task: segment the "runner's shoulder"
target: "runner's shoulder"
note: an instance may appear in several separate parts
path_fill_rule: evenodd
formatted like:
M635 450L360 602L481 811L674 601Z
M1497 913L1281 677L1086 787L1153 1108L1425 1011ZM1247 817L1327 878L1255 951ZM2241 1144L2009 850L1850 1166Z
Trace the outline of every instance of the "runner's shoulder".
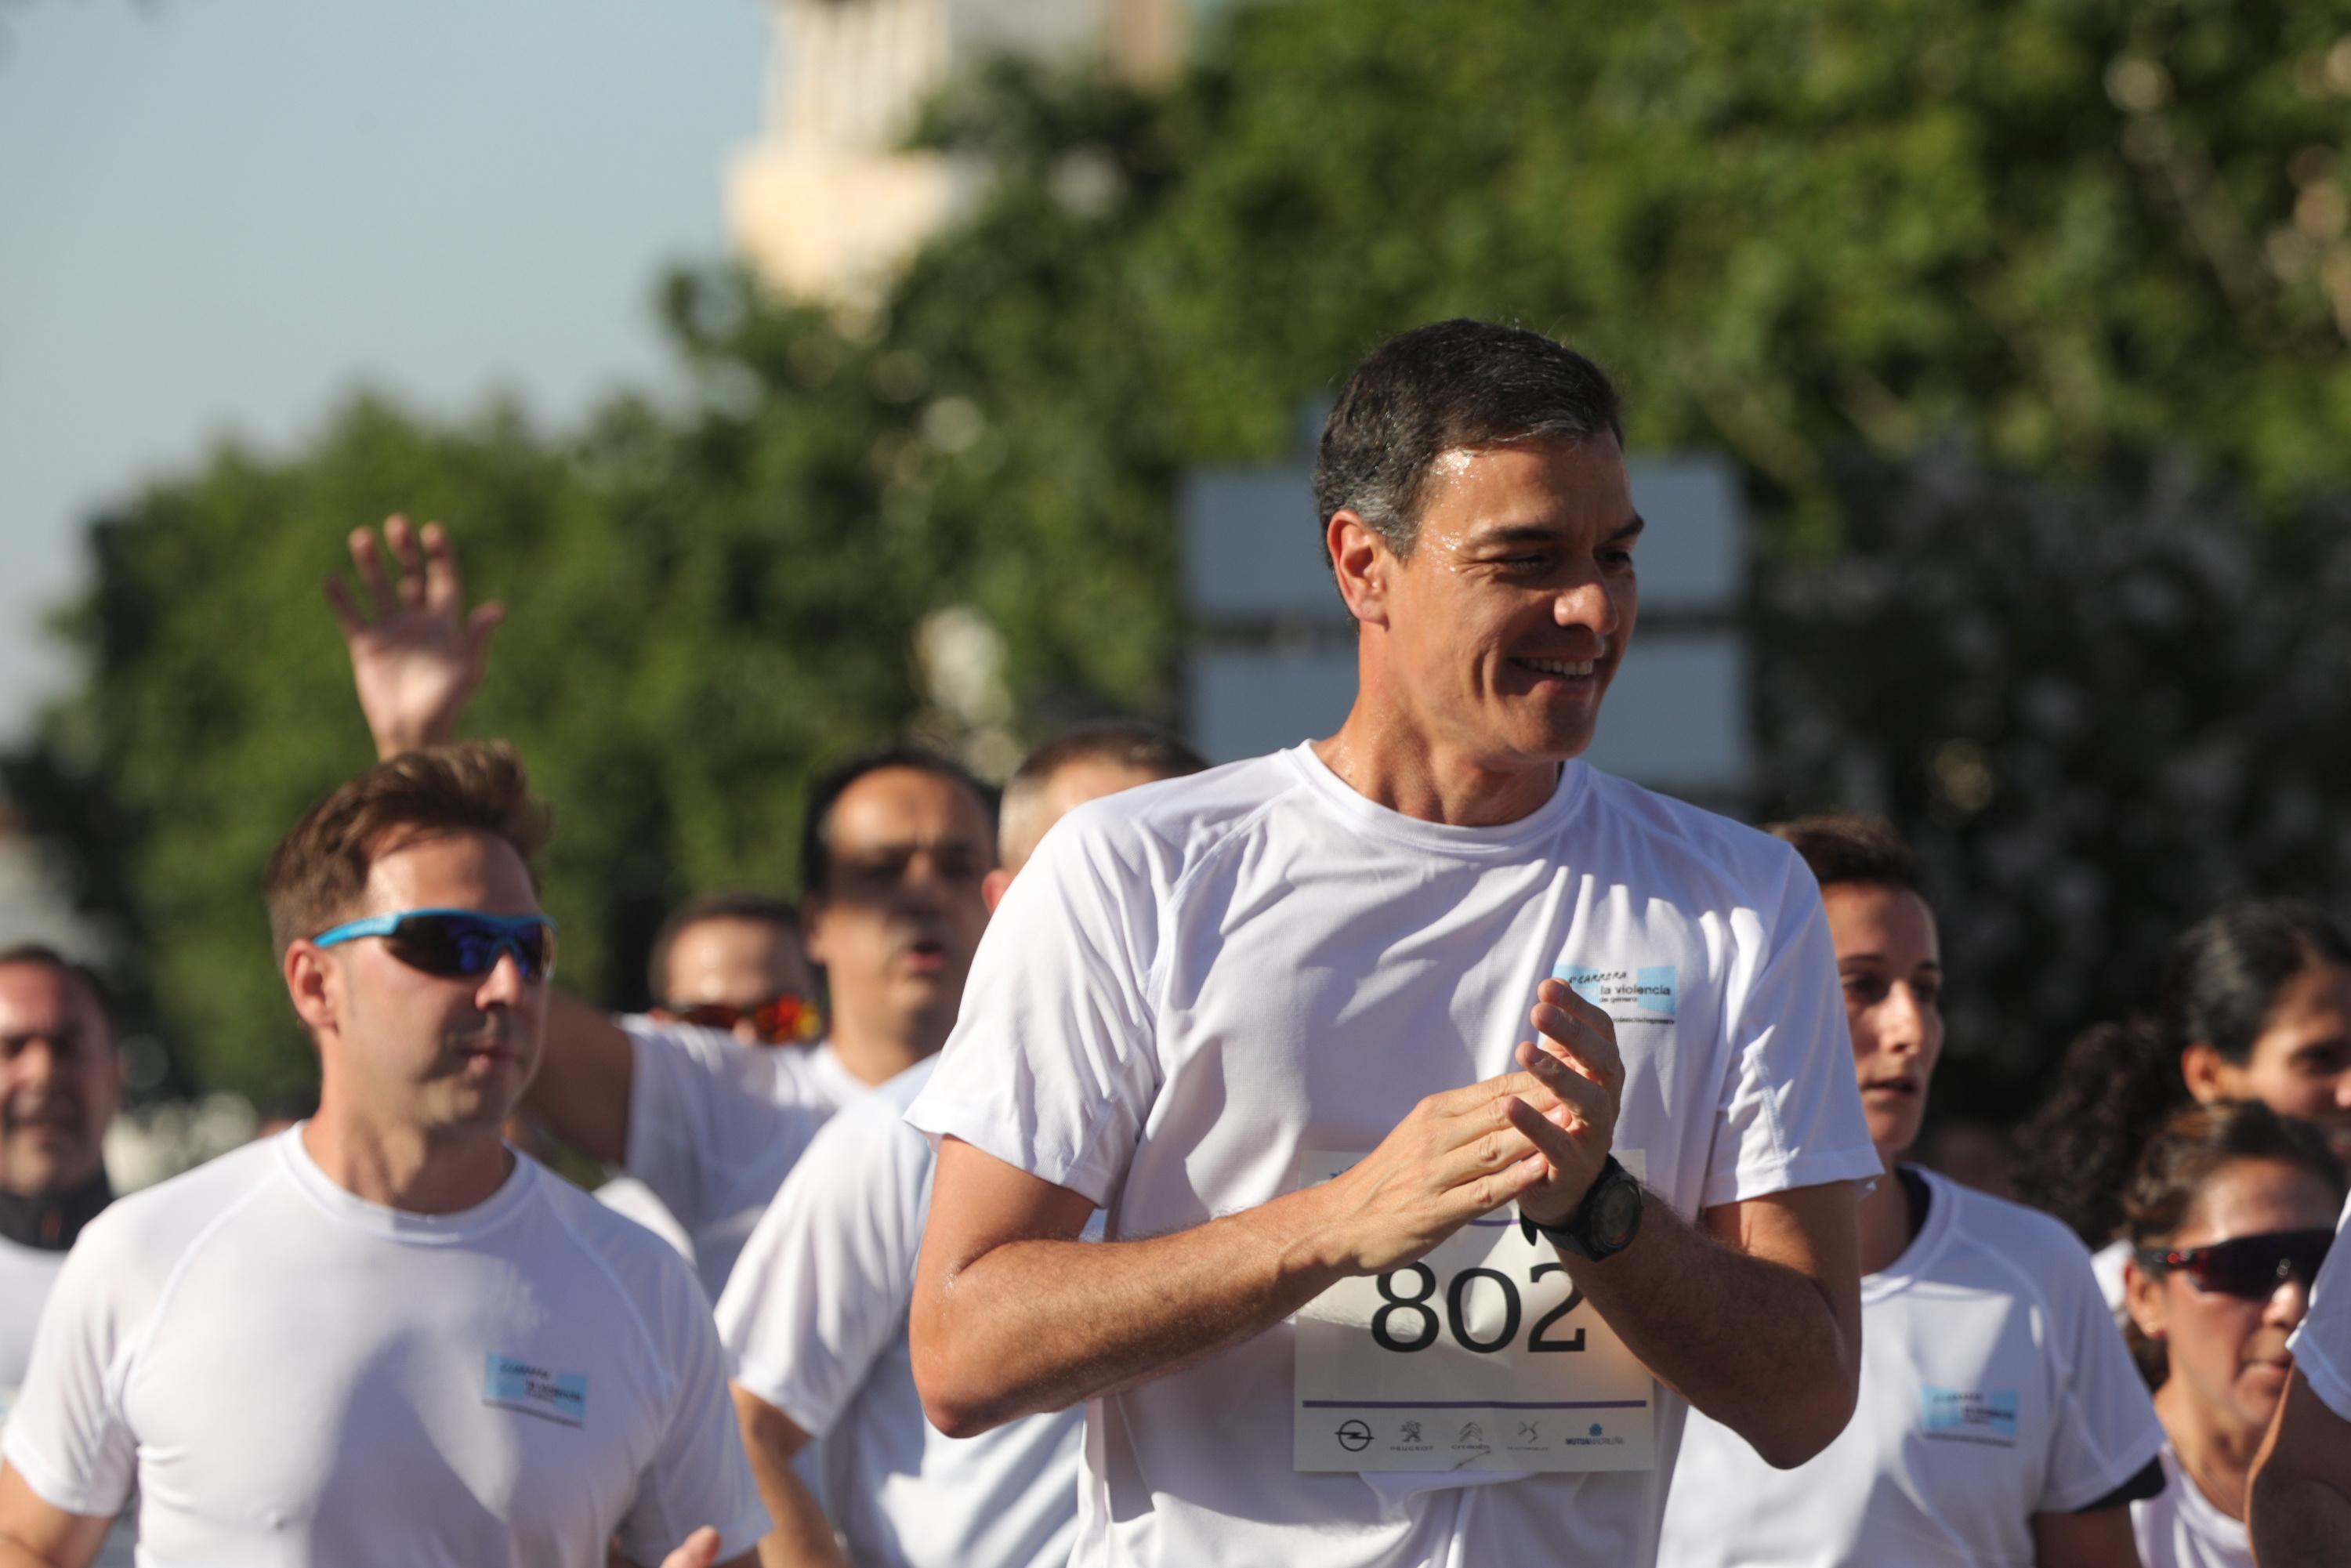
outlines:
M2046 1294L2052 1286L2097 1292L2091 1253L2072 1230L2052 1216L2026 1205L1980 1191L1935 1172L1921 1170L1933 1194L1933 1202L1951 1204L1955 1228L1980 1249L2000 1260L2033 1281L2036 1294Z
M1176 881L1185 871L1262 821L1269 806L1306 788L1285 753L1275 753L1213 768L1196 774L1134 786L1074 807L1049 831L1038 852L1101 857L1165 885Z
M538 1195L556 1222L628 1301L642 1309L658 1302L666 1304L703 1300L702 1287L690 1264L662 1237L547 1167L538 1165L533 1173Z
M111 1281L127 1284L135 1278L160 1284L199 1241L214 1233L215 1223L255 1194L285 1177L280 1139L299 1134L290 1132L245 1145L177 1175L114 1200L85 1228L69 1255L78 1269L99 1269Z
M1685 880L1687 893L1730 904L1759 904L1774 909L1792 882L1798 890L1813 890L1815 882L1792 846L1761 830L1587 765L1589 803L1581 820L1604 841L1614 841L1629 854L1650 857Z

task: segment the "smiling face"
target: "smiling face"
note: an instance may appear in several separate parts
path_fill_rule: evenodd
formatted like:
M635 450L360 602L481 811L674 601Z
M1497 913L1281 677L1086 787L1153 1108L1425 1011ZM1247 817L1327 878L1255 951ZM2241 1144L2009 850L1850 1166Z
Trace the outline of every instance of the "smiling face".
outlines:
M2242 1064L2229 1061L2206 1047L2190 1049L2181 1062L2191 1090L2200 1101L2259 1099L2277 1112L2313 1122L2329 1133L2338 1156L2351 1160L2351 968L2323 961L2308 965L2280 987L2263 1027Z
M1844 991L1858 1082L1873 1145L1888 1164L1916 1142L1943 1040L1939 1001L1943 979L1936 920L1923 898L1913 890L1877 883L1844 883L1825 887L1823 895Z
M2246 1452L2266 1429L2280 1400L2292 1362L2285 1342L2308 1310L2306 1284L2288 1280L2262 1301L2199 1290L2185 1270L2149 1274L2133 1261L2126 1282L2129 1311L2144 1334L2164 1345L2170 1375L2156 1400L2168 1428L2185 1422ZM2339 1196L2314 1173L2301 1166L2270 1159L2241 1159L2223 1166L2206 1181L2177 1232L2152 1243L2179 1250L2268 1232L2334 1228Z
M836 800L826 823L831 862L827 886L807 901L808 956L825 969L836 1032L870 1031L886 1039L942 1042L959 1005L963 986L987 915L981 883L995 861L993 829L983 803L956 780L914 767L886 767L857 778Z
M489 972L476 977L439 977L407 966L381 938L362 937L322 949L297 941L286 955L286 976L298 1010L319 1043L322 1062L321 1112L380 1127L413 1129L431 1134L497 1134L538 1067L548 984L524 978L511 953L501 951ZM537 915L540 908L528 872L513 846L490 835L463 831L413 841L373 858L360 904L349 918L425 908L464 909L501 915Z
M1431 753L1490 774L1548 772L1590 745L1604 697L1633 632L1638 603L1632 548L1643 524L1633 507L1621 451L1613 434L1580 441L1551 440L1440 455L1426 476L1414 544L1401 559L1353 512L1333 517L1330 538L1343 592L1364 629L1365 695L1382 705L1389 722L1411 726Z
M47 1197L68 1192L96 1176L100 1166L103 1135L120 1102L120 1069L103 1012L82 981L65 969L46 960L0 964L0 1190L23 1197Z

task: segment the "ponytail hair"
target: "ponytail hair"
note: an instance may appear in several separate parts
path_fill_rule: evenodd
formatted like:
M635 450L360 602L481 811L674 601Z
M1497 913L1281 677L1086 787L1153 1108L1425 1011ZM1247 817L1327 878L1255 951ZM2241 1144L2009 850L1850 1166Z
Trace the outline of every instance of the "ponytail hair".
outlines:
M2232 1064L2247 1063L2285 984L2316 965L2351 966L2351 936L2335 917L2309 904L2283 899L2248 901L2226 905L2180 936L2166 962L2154 1015L2094 1027L2069 1046L2049 1098L2022 1130L2018 1185L2028 1199L2058 1218L2095 1249L2112 1239L2124 1223L2121 1194L2143 1148L2168 1114L2190 1103L2179 1061L2189 1045L2207 1044Z

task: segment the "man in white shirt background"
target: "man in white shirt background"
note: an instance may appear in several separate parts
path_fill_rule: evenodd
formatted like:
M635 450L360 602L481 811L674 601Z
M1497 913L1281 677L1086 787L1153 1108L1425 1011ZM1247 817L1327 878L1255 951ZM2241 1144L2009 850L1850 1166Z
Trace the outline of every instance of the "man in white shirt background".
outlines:
M704 1286L716 1300L751 1228L817 1128L841 1106L938 1050L951 1026L987 912L980 883L997 862L988 792L958 764L920 747L893 745L851 758L817 781L802 824L802 919L806 956L824 971L831 1033L804 1051L749 1046L715 1031L614 1016L558 993L548 1007L548 1071L536 1081L526 1107L575 1150L642 1181L686 1232ZM380 758L447 739L486 670L488 635L505 611L487 605L468 612L453 544L438 523L417 529L397 516L385 523L381 544L364 528L349 539L360 593L330 580L328 591L352 662L357 692Z
M992 920L954 1038L909 1116L940 1145L912 1319L912 1363L927 1410L956 1436L1090 1400L1076 1564L1649 1563L1686 1396L1787 1466L1829 1443L1851 1413L1860 1344L1853 1182L1877 1170L1851 1076L1818 889L1785 844L1599 774L1579 762L1635 625L1634 511L1613 388L1592 363L1533 332L1455 320L1394 339L1358 368L1325 427L1315 486L1325 543L1360 638L1356 706L1332 738L1078 808L1047 839ZM1097 1207L1111 1240L1079 1240Z
M529 867L545 823L510 750L476 745L407 754L353 779L309 811L274 852L264 883L288 997L321 1057L320 1109L311 1120L116 1204L84 1233L52 1293L0 1471L0 1563L81 1568L135 1483L143 1553L159 1561L345 1568L373 1563L601 1567L611 1547L639 1564L746 1564L766 1524L725 1397L723 1355L689 1270L668 1248L503 1144L500 1130L535 1070L554 939Z
M2351 1534L2351 1203L2347 1201L2337 1224L2336 1239L2314 1285L2308 1313L2289 1342L2294 1363L2276 1418L2252 1473L2248 1525L2254 1554L2263 1568L2314 1568L2340 1563Z
M1076 1517L1078 1413L1034 1416L965 1440L944 1437L925 1419L907 1361L906 1322L935 1160L927 1141L904 1121L904 1109L931 1076L927 1058L835 1117L815 1138L753 1233L717 1306L719 1331L735 1362L733 1389L754 1471L778 1527L759 1549L765 1568L1019 1568L1066 1562ZM1035 748L1006 784L998 821L1006 864L987 876L987 901L993 908L1046 831L1074 805L1139 785L1197 772L1206 765L1177 740L1148 726L1113 721L1077 727ZM821 1499L803 1482L793 1462L812 1437L825 1440Z
M1820 816L1771 830L1795 846L1820 882L1843 984L1855 1072L1885 1176L1860 1202L1864 1362L1856 1413L1834 1443L1791 1471L1771 1469L1739 1436L1702 1415L1692 1415L1677 1464L1659 1558L1680 1568L1816 1568L1899 1563L1909 1568L2036 1563L2047 1568L2137 1568L2129 1503L2162 1490L2161 1429L2138 1372L2110 1321L2085 1247L2055 1219L1899 1162L1918 1136L1943 1040L1939 935L1908 850L1882 821Z
M99 980L90 971L47 947L25 944L0 951L0 1424L24 1382L35 1324L60 1267L81 1230L113 1197L102 1160L103 1138L119 1105L123 1073Z

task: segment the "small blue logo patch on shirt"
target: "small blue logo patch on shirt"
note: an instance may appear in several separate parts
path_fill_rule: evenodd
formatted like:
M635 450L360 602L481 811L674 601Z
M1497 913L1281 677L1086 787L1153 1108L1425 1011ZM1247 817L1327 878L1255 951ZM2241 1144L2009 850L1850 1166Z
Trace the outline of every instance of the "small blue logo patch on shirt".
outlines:
M486 1405L576 1427L584 1427L588 1383L585 1373L557 1373L515 1357L492 1352L487 1357L483 1398Z
M1922 1429L1927 1437L2012 1446L2017 1437L2019 1397L2016 1390L1964 1391L1930 1385L1921 1385Z
M1552 977L1568 984L1578 995L1605 1011L1617 1022L1670 1023L1675 1020L1677 998L1677 967L1673 965L1604 967L1562 963L1555 967Z

